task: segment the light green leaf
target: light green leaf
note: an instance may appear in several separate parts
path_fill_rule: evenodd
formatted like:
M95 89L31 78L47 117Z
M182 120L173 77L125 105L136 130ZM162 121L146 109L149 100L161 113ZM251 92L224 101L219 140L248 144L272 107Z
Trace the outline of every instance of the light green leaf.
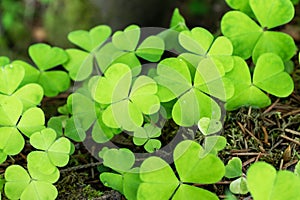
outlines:
M44 150L48 150L50 147L54 142L57 136L55 131L54 130L50 128L45 128L47 129L44 129L39 132L37 132L31 135L30 140L30 144L37 149Z
M81 142L85 140L86 136L86 134L80 123L80 121L75 119L72 117L68 119L66 119L65 130L65 131L64 135L69 138L76 142Z
M229 187L231 192L235 194L247 194L249 192L247 186L247 179L243 177L241 177L231 182Z
M22 66L25 70L25 75L21 83L21 86L23 86L29 83L37 83L38 80L40 75L40 71L36 68L29 64L25 62L20 60L16 60L15 62L14 60L12 64L16 64Z
M216 156L212 154L208 154L204 157L200 157L201 153L204 151L200 144L190 140L187 140L182 142L177 145L174 151L174 160L177 171L182 182L193 183L209 184L217 182L224 176L225 172L225 168L223 162Z
M102 104L109 104L120 101L127 97L128 97L128 95L131 83L132 75L130 69L127 65L119 63L113 65L105 72L105 76L100 78L101 79L97 82L95 91L94 96L95 94L94 99L98 102Z
M68 59L68 57L66 53L63 49L56 47L52 47L46 44L40 43L32 45L29 48L29 55L34 62L41 71L47 70L62 64L66 62Z
M92 137L95 142L100 143L104 143L108 141L114 137L114 135L118 134L122 131L119 129L114 129L107 127L104 123L102 119L102 113L100 113L99 117L98 115L98 119L95 123L93 127L92 133Z
M162 39L156 36L149 36L140 44L136 51L136 55L151 62L155 62L159 61L164 51L164 43Z
M203 28L198 27L194 28L190 31L184 31L179 34L179 41L182 46L187 50L191 52L195 53L199 55L203 55L204 56L208 51L212 43L214 38L212 34L204 28Z
M197 124L201 117L207 117L213 119L219 119L221 115L221 111L220 108L216 102L212 99L198 90L196 89L192 89L190 90L180 97L173 107L172 114L173 120L179 125L188 127Z
M93 57L88 53L80 50L74 49L67 49L66 52L68 54L69 58L69 60L63 64L64 68L68 71L71 79L73 80L80 81L84 80L92 73L93 65Z
M30 163L29 165L34 173L39 174L43 173L45 175L50 175L54 173L57 169L56 167L50 160L47 153L42 151L33 151L28 154L27 159L28 163Z
M223 17L221 21L221 30L224 36L228 37L231 41L233 46L234 51L233 54L236 55L240 56L245 59L248 59L252 54L252 52L256 44L256 43L263 32L262 28L257 25L252 19L245 14L241 12L237 11L228 11Z
M254 15L249 3L249 0L225 0L228 5L233 9L239 10L243 12L249 16L251 17L254 16Z
M242 106L265 107L272 103L268 96L255 86L252 85L250 72L246 62L242 59L238 57L234 57L234 66L233 70L229 72L226 76L228 78L233 82L235 88L235 92L233 97L228 100L225 105L226 109L229 110L233 110L238 108Z
M270 53L266 53L259 57L257 64L254 71L253 78L253 83L258 87L267 92L279 97L286 97L292 93L294 89L294 84L292 79L289 74L285 72L285 69L284 64L280 57L275 54Z
M105 152L103 156L103 163L104 165L113 169L120 172L126 172L131 169L133 165L135 162L135 157L133 153L128 149L110 149L106 151Z
M136 25L130 25L122 31L118 31L113 34L112 38L112 42L118 49L123 50L130 51L134 51L137 46L140 36L140 28Z
M63 71L51 71L47 72L42 72L38 81L38 83L42 86L44 90L44 94L49 97L52 97L57 95L58 93L66 91L70 86L70 79L67 73Z
M21 101L15 97L11 96L1 95L0 93L0 125L5 126L15 126L21 114L22 114L23 106Z
M6 65L1 67L0 70L0 93L11 95L18 87L22 81L25 75L25 71L23 67L22 66L15 63L11 63L13 64Z
M156 157L148 157L142 164L140 170L140 177L142 182L138 188L137 199L141 199L158 200L156 199L166 200L170 199L171 195L172 195L179 184L179 182L174 173L172 169L165 161L160 158Z
M21 152L25 144L24 138L22 136L19 132L15 127L0 127L0 150L6 155L15 155Z
M208 153L212 154L217 155L219 151L223 150L226 147L227 141L225 137L216 135L217 136L213 136L205 137L204 144L204 150L205 150L202 156L207 154Z
M21 196L20 200L35 199L56 199L58 192L55 186L54 187L51 183L42 181L32 181L26 188L23 192Z
M145 76L139 76L135 81L132 87L129 97L132 103L136 105L142 113L149 115L153 114L158 111L160 107L160 103L159 98L155 95L157 92L157 85L155 81L149 77Z
M16 91L16 92L12 95L16 97L22 102L23 106L23 111L25 111L30 108L35 106L39 105L42 99L44 94L43 89L40 85L33 83L29 84L27 84Z
M257 162L251 166L248 170L247 175L248 187L251 194L255 200L263 200L267 199L278 200L285 200L292 199L299 200L300 198L298 191L300 184L300 179L296 175L291 172L287 171L279 171L277 174L274 167L269 164L262 162Z
M81 125L84 130L88 130L96 120L97 118L98 113L100 110L100 108L97 108L95 104L91 99L84 95L77 92L72 94L68 97L68 105L72 107L72 111L73 117L76 122L80 122ZM84 105L86 106L81 106Z
M43 162L37 163L33 162L35 163L28 162L27 165L28 170L30 175L32 178L33 179L44 181L48 182L53 183L57 182L60 176L60 172L59 172L58 168L55 168L54 172L51 174L45 174L44 171L40 171L38 166L43 164Z
M297 48L293 39L291 36L285 33L279 32L269 31L265 31L261 36L257 42L252 54L253 60L256 64L257 59L263 54L266 53L273 53L278 55L284 60L282 61L287 61L292 58L295 54L297 50Z
M25 135L28 137L30 137L33 133L41 130L44 128L45 120L44 112L40 109L40 108L34 107L25 111L22 116L17 126L20 131Z
M174 195L172 199L173 200L191 199L199 199L199 198L207 200L219 200L219 198L213 193L207 190L201 188L195 187L189 185L181 184L178 189Z
M152 153L159 149L160 149L162 144L161 144L160 140L156 139L149 139L144 146L145 150L150 153Z
M190 72L187 66L183 60L175 58L168 58L163 60L158 64L157 69L157 74L160 75L154 79L159 83L157 84L159 84L165 87L173 93L174 95L179 96L185 92L192 87L191 78Z
M185 20L181 14L180 13L178 8L175 8L173 12L172 18L171 19L170 28L179 32L186 30L188 30L187 26L186 25Z
M269 29L285 24L289 22L293 19L294 15L294 7L291 1L289 0L249 0L249 3L257 19L263 28L264 27L265 27Z
M237 157L232 157L234 158L230 159L225 167L226 173L225 171L225 176L228 178L234 178L238 177L242 175L242 161Z
M54 165L59 167L63 167L68 164L69 158L69 154L71 150L71 142L66 138L62 137L60 138L59 138L52 144L48 150L48 154L49 158Z
M12 165L8 167L5 172L5 176L6 183L4 189L6 196L10 199L19 199L21 196L23 192L29 184L31 179L26 170L22 167L18 165Z
M207 117L204 117L200 119L198 123L198 127L202 134L207 135L213 134L220 131L222 128L223 127L221 122L219 120L211 119Z
M74 31L69 33L68 36L69 41L78 46L89 52L92 52L96 47L100 47L100 45L104 43L107 40L111 33L111 28L108 26L104 25L100 25L93 28L89 31L81 30Z
M120 193L124 194L123 187L123 175L113 173L105 172L100 174L100 179L104 186L109 187L120 192Z

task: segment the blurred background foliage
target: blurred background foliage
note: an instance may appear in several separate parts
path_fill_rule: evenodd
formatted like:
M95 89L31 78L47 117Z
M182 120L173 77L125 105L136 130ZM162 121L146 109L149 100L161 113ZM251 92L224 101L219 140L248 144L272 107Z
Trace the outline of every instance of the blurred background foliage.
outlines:
M189 27L201 26L217 34L219 33L219 23L222 16L229 9L224 0L149 0L145 1L137 0L0 0L0 55L5 55L13 59L26 59L27 55L27 49L29 45L38 42L44 42L64 48L71 47L71 45L67 40L67 34L71 31L81 29L88 29L99 24L107 24L111 26L114 31L125 27L130 24L136 24L142 27L163 27L168 28L170 19L174 8L178 7L185 18ZM297 2L300 0L291 0Z

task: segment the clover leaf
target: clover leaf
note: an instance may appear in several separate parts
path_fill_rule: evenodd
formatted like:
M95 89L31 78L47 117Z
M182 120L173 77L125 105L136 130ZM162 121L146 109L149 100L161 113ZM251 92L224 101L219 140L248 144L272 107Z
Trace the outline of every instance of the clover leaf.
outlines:
M63 71L54 70L48 71L46 70L52 69L64 63L68 60L68 56L63 49L56 47L52 47L46 44L40 43L33 45L29 47L29 55L36 65L38 69L22 61L15 61L24 67L25 71L25 76L21 84L23 85L27 83L36 83L40 84L43 88L46 96L55 96L59 93L64 91L68 89L70 85L70 79L67 73Z
M146 124L142 127L138 127L134 132L133 137L134 135L133 140L134 144L138 146L144 145L145 150L150 153L154 152L155 150L160 149L161 145L161 142L158 140L152 138L156 138L160 136L161 134L161 129L151 124Z
M225 177L230 178L234 178L238 177L242 175L242 162L239 157L235 157L231 159L230 159L225 167L226 172L225 173Z
M37 149L45 151L45 152L40 151L34 152L34 156L39 157L43 156L46 163L48 163L49 164L45 166L50 166L50 164L61 167L65 166L68 162L69 160L69 156L71 148L71 144L69 140L68 139L63 137L56 139L57 134L54 130L50 128L47 128L42 130L31 135L30 140L31 145Z
M284 61L288 60L295 54L296 48L294 41L289 35L279 32L270 31L268 30L287 23L294 17L294 7L290 0L250 0L249 3L252 10L260 25L260 27L258 24L245 14L239 11L235 11L227 12L223 17L221 23L221 30L223 34L231 40L234 47L234 54L246 59L252 56L252 58L255 63L260 55L270 52L278 54Z
M250 192L254 199L259 200L267 199L278 200L294 199L296 200L300 199L299 195L298 190L300 186L300 179L296 175L289 171L282 171L276 172L275 168L271 165L264 162L258 162L250 166L247 173L248 188Z
M73 108L71 110L73 115L67 124L65 128L65 134L69 137L68 135L80 136L81 140L84 138L83 131L87 131L88 129L92 127L92 137L95 142L100 143L104 143L110 140L115 135L120 133L122 131L119 129L111 128L106 125L105 124L102 119L103 114L104 110L101 106L90 97L77 92L69 96L68 101L68 106ZM87 92L94 94L93 89ZM93 79L90 79L91 84L92 86ZM76 137L72 137L72 139L76 139ZM81 105L85 105L84 107Z
M229 188L232 193L237 194L246 194L250 191L248 191L247 183L247 179L245 177L241 177L231 182Z
M187 140L178 144L175 149L173 155L176 168L179 176L179 180L175 175L171 167L163 160L157 157L149 157L141 164L140 173L141 183L138 189L138 199L143 199L147 197L147 199L171 199L183 199L181 198L194 199L200 196L206 199L219 199L216 195L204 189L190 185L191 183L208 184L214 183L218 181L223 177L225 170L223 163L217 156L210 154L200 158L200 156L204 150L199 144L193 141ZM158 191L155 193L152 191Z
M133 153L128 149L123 148L121 149L109 149L106 151L104 153L102 157L103 159L103 164L108 167L109 167L114 170L123 173L121 172L126 172L130 170L134 164L135 162L135 157Z
M159 61L164 51L164 42L160 37L152 35L146 38L139 44L141 32L140 28L136 25L130 25L122 31L118 31L114 33L112 37L112 41L103 46L98 52L95 52L98 64L102 72L105 72L108 67L116 63L123 63L129 66L132 70L133 76L137 76L141 71L141 64L138 58L139 57L151 62L155 62Z
M173 13L170 24L170 28L179 32L186 30L188 30L187 26L186 25L185 20L181 14L180 13L178 8L175 8L173 12Z
M228 5L229 6L233 9L241 11L248 15L248 16L253 17L254 17L254 15L249 3L249 0L225 0Z
M183 60L176 58L167 58L160 62L157 67L157 72L158 76L154 78L158 83L160 85L158 94L161 101L164 102L168 102L177 97L178 99L174 105L172 111L173 120L179 125L184 126L192 126L198 123L199 119L203 117L219 120L221 114L220 108L216 102L206 94L208 94L224 100L230 98L233 93L233 85L225 78L221 78L224 76L225 72L218 69L213 61L209 59L203 59L198 66L194 77L193 78L187 65Z
M202 134L203 133L204 135L208 135L213 134L220 131L222 129L222 125L220 121L219 120L211 119L207 117L204 117L200 119L198 123L198 127Z
M5 174L5 178L6 182L4 188L5 193L8 198L11 199L19 199L23 200L30 199L54 199L56 198L58 194L57 190L50 182L42 180L37 179L30 173L30 176L27 172L24 168L18 165L11 165L6 169ZM30 177L31 174L32 177Z
M93 28L88 31L83 30L79 30L73 31L68 34L68 39L74 44L82 48L88 52L91 52L96 48L100 46L107 40L111 33L111 30L109 26L104 25L100 25Z
M43 95L43 89L37 84L27 84L20 88L20 85L24 78L25 74L25 70L22 65L20 65L17 63L13 63L2 66L2 67L0 71L0 93L7 95L11 95L17 97L23 104L23 111L27 110L29 108L33 107L37 105L41 102Z
M158 111L160 107L160 102L157 96L156 97L157 87L156 82L147 76L139 76L132 84L132 74L130 69L127 65L119 63L120 64L115 64L108 68L104 76L102 77L96 82L94 96L95 101L101 104L105 104L109 105L104 111L102 115L102 120L108 127L115 128L121 128L129 131L141 126L144 120L143 118L143 114L152 114Z
M80 47L86 51L75 49L67 49L66 52L69 56L69 60L63 64L64 68L68 71L70 76L73 80L80 81L84 80L92 73L93 65L93 56L92 52L98 48L108 39L111 34L111 30L109 26L104 25L100 25L93 28L89 31L81 30L74 31L69 33L68 38L72 43Z
M266 53L261 56L258 60L253 75L253 81L251 81L251 76L246 62L236 56L235 60L235 66L233 70L226 75L226 77L232 80L235 86L235 93L233 97L226 102L226 110L232 110L242 106L264 107L268 106L271 102L268 96L264 94L261 90L263 90L273 95L280 97L285 97L291 94L293 90L294 86L292 79L284 70L284 65L280 57L275 54L271 53Z
M189 31L183 31L178 35L179 42L184 48L191 53L184 53L179 56L185 59L193 66L192 69L197 67L200 61L205 58L209 56L212 60L216 60L221 62L224 69L227 72L231 70L233 66L233 62L231 56L233 52L233 48L230 40L223 36L217 37L214 41L214 36L210 32L203 28L197 27Z

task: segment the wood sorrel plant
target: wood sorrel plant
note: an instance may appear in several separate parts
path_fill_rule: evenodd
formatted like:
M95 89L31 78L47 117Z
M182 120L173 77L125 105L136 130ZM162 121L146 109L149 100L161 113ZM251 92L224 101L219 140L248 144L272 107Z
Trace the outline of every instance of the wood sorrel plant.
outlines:
M230 6L241 11L230 11L224 15L221 24L222 36L215 37L206 29L199 27L189 30L178 10L175 10L171 22L170 29L143 29L134 24L112 34L110 27L102 24L88 31L78 30L70 33L68 39L81 49L63 49L43 44L35 44L29 47L29 54L37 68L22 61L10 61L5 57L0 57L0 163L4 163L8 156L13 156L21 152L27 140L35 150L31 151L27 156L27 168L16 164L8 167L0 180L0 188L9 199L56 199L58 192L53 184L59 179L59 168L67 165L70 155L75 149L70 140L85 143L87 148L98 148L97 158L102 159L105 166L111 168L111 172L101 172L100 179L104 185L117 190L130 200L165 199L218 199L218 195L201 187L202 185L213 184L225 177L229 179L236 178L230 185L231 192L238 194L251 194L255 200L264 199L300 199L297 193L300 181L296 174L285 171L277 171L271 166L262 162L257 163L250 167L247 173L243 174L240 160L234 158L225 166L217 154L226 147L226 138L217 134L222 128L222 104L228 110L233 110L242 106L265 107L271 103L269 96L286 97L292 93L294 87L292 79L285 69L285 64L295 55L296 47L291 37L281 32L270 30L290 21L294 15L294 8L290 0L248 0L242 1L226 0ZM69 96L65 105L57 109L61 115L48 119L46 129L44 114L38 106L44 96L52 97L69 89L71 80L75 81L75 89ZM163 133L164 122L168 120L173 120L180 128L178 133L169 137L174 139L167 145L160 140ZM138 149L119 148L112 142L120 133L137 146L144 145L144 150L134 153ZM203 135L204 141L202 145L194 141L197 129ZM251 73L248 64L255 69ZM65 70L59 70L58 66L63 66Z

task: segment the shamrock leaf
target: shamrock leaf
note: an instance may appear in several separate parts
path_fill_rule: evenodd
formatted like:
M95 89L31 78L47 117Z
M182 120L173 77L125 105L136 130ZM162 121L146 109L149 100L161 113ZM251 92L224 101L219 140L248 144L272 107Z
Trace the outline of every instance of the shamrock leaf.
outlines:
M217 37L214 41L214 38L212 34L204 28L197 27L189 31L184 31L179 34L179 43L187 50L192 53L184 53L179 56L192 64L193 68L197 68L200 61L208 56L213 60L221 61L223 64L224 70L227 72L231 70L233 66L233 64L231 56L233 52L233 48L230 40L223 36Z
M62 64L68 60L67 54L65 53L63 49L56 47L52 47L52 49L49 45L40 43L39 44L35 44L29 47L29 55L34 62L41 71L44 71L50 69L54 67Z
M156 96L157 88L156 82L147 76L139 76L132 85L132 74L130 69L127 65L119 63L113 65L106 71L105 76L100 78L96 84L94 96L95 101L101 104L107 104L109 105L104 111L102 115L103 122L108 126L112 128L121 128L127 130L133 130L137 127L141 126L143 122L143 114L153 114L159 110L160 104L158 97Z
M253 74L253 84L265 91L269 93L278 97L286 97L292 93L294 89L294 84L292 79L289 74L285 72L285 68L283 63L280 57L275 54L270 53L266 53L261 56L258 60Z
M245 105L257 107L265 107L271 103L269 98L259 89L261 89L273 95L280 97L285 97L291 94L294 88L294 84L292 79L289 74L284 71L284 65L280 57L275 54L271 53L266 53L261 56L258 60L253 75L253 83L251 83L250 73L246 63L239 58L235 58L236 65L233 71L225 75L231 79L235 82L235 94L232 98L227 101L226 108L230 110L234 109L240 106Z
M213 134L220 131L222 129L222 125L220 121L218 120L212 119L205 117L204 117L200 119L198 123L198 127L202 134L203 133L204 135L208 135Z
M274 0L276 1L270 0L249 0L250 5L258 21L262 27L265 27L269 29L283 25L289 22L293 19L294 15L294 7L290 0ZM265 11L267 10L268 12Z
M74 44L80 47L89 52L92 52L95 48L100 46L107 40L111 33L111 30L109 26L104 25L100 25L93 28L89 31L81 30L73 31L68 34L68 39Z
M64 63L68 60L68 56L64 50L56 47L51 48L50 46L45 44L39 43L40 44L35 44L29 47L29 54L32 59L35 63L37 65L38 69L22 61L18 61L14 62L19 64L23 66L25 70L25 76L21 84L22 85L29 83L36 83L40 84L43 88L44 92L46 96L55 96L59 93L64 91L68 89L70 85L70 79L67 73L63 71L46 71Z
M151 62L159 61L164 51L164 42L160 37L151 35L153 36L146 37L139 45L140 36L141 32L140 28L136 25L131 25L124 29L124 31L117 31L112 37L112 41L103 46L99 51L95 52L96 59L99 66L102 72L105 72L108 67L114 64L118 63L122 63L128 65L132 70L132 75L137 76L141 71L141 64L138 57L140 57Z
M172 116L176 123L182 126L191 126L197 124L201 117L206 117L218 120L220 117L220 109L216 102L211 98L207 94L223 99L227 99L233 95L233 87L229 81L222 77L225 72L218 69L214 63L214 62L208 59L203 59L198 66L194 77L192 77L188 67L183 60L176 58L168 58L158 63L157 72L158 76L154 78L160 86L158 94L162 102L166 102L176 98L177 97L178 99L173 107Z
M242 59L238 57L234 57L234 69L227 74L226 73L226 77L230 79L233 83L235 87L235 91L234 96L227 101L225 105L226 109L229 110L233 110L239 108L237 107L246 106L258 107L260 108L268 106L271 102L271 101L267 95L263 93L260 89L253 84L252 84L250 72L246 62Z
M289 171L280 171L276 173L275 168L269 164L262 162L258 162L250 166L247 173L248 188L250 192L254 199L259 200L267 199L278 200L294 199L296 200L300 199L298 192L298 188L300 187L300 180L296 175Z
M0 74L0 92L4 94L11 95L18 87L22 81L24 77L25 73L25 71L23 67L17 64L13 63L12 64L1 67Z
M80 81L84 80L92 73L93 67L93 55L89 53L91 52L99 47L107 40L111 33L111 28L105 25L101 25L93 28L89 31L81 30L74 31L68 34L68 38L72 43L80 47L86 51L74 49L67 49L66 52L69 56L69 60L63 64L64 68L68 71L71 78L76 81Z
M294 17L294 7L290 0L249 0L249 4L260 25L260 26L244 13L237 11L232 11L225 14L222 19L221 24L221 30L223 34L231 40L234 48L234 55L238 55L247 60L251 55L255 64L260 55L268 52L277 54L285 61L289 60L295 53L296 47L292 38L287 34L279 32L268 31L268 29L274 28L289 22ZM268 12L265 12L267 8Z
M25 144L25 140L17 129L13 127L1 127L0 130L0 163L3 163L6 159L8 154L9 155L16 155L21 152Z
M18 165L11 165L6 169L5 174L5 179L6 181L4 189L6 196L11 199L19 199L23 200L30 199L54 199L57 197L58 193L56 188L49 182L41 180L38 180L33 177L31 178L30 176L24 168Z
M210 200L217 200L218 198L216 195L204 189L192 186L191 183L210 184L218 181L222 178L225 172L224 166L221 160L217 157L215 155L209 154L204 157L200 157L200 155L203 150L199 144L193 141L187 140L178 144L175 149L173 154L176 168L180 180L178 180L170 166L163 160L157 157L149 157L141 164L140 173L141 182L137 193L138 199L159 199L166 200L171 198L175 200L184 198L193 199L200 197ZM153 191L157 191L154 194Z
M134 168L129 171L130 172L125 172L121 174L110 173L108 172L101 173L100 178L101 181L105 186L113 188L115 190L117 190L123 194L126 198L126 199L137 200L137 190L141 181L139 175L139 173L138 168Z
M161 129L151 124L145 124L144 127L138 127L134 132L133 137L134 135L133 140L134 144L140 146L140 145L144 145L144 147L146 150L146 151L151 153L153 152L161 147L161 143L159 140L153 139L151 138L156 138L160 136L161 134Z
M218 152L222 150L226 147L227 141L225 137L221 136L207 136L209 137L205 137L204 144L204 151L203 155L207 154L208 153L212 154L217 155Z
M226 173L225 171L225 176L228 178L233 178L238 177L242 175L242 162L239 157L235 157L231 159L230 159L225 167Z
M109 149L106 151L104 153L102 157L103 159L103 164L108 167L112 168L114 170L122 173L123 172L128 172L132 167L135 162L135 157L133 153L129 150L124 148L125 149Z
M3 126L15 126L17 123L19 119L21 114L22 114L23 106L20 100L19 101L16 97L3 95L0 94L0 125Z
M23 104L23 111L28 110L28 109L36 106L39 105L42 100L44 93L43 88L38 84L33 83L29 83L18 89L18 90L14 92L12 96L14 96L20 100Z
M68 54L69 60L63 64L63 66L69 73L69 75L72 80L79 81L85 80L92 72L93 68L93 59L92 55L84 51L79 50L75 49L67 49L66 52Z
M254 15L249 3L249 0L225 0L228 5L229 6L233 9L239 10L243 12L249 16L252 17L254 17Z
M71 149L71 145L70 141L66 138L60 137L62 138L56 139L56 133L53 129L47 128L42 130L31 135L30 140L31 145L37 149L46 151L44 152L40 152L40 154L42 153L46 159L48 164L50 162L55 166L63 167L64 166L68 163L69 159L69 154Z
M138 42L140 38L140 28L136 25L130 25L122 31L116 31L112 37L112 41L114 45L115 46L119 49L129 51L134 51L138 44Z
M250 191L248 191L247 183L247 179L243 177L241 177L231 182L229 187L231 192L235 194L246 194Z
M175 8L175 11L174 9L170 24L170 28L179 32L186 30L188 30L188 29L186 25L185 20L180 13L178 8Z

